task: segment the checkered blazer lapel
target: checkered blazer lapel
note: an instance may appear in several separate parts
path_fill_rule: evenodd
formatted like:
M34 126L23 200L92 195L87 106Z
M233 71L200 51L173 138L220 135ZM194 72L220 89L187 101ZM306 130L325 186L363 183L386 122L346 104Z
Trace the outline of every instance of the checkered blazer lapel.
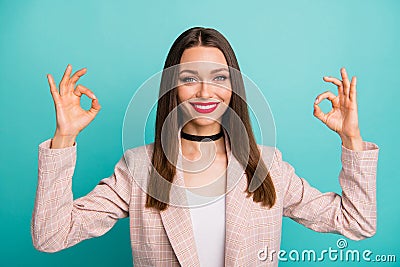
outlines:
M161 218L167 235L176 256L181 266L200 266L199 258L198 258L189 208L180 206L178 206L187 204L187 201L184 186L184 181L182 172L177 167L177 173L172 184L170 194L171 203L168 208L160 212ZM179 158L177 162L180 162ZM175 204L179 203L179 205Z

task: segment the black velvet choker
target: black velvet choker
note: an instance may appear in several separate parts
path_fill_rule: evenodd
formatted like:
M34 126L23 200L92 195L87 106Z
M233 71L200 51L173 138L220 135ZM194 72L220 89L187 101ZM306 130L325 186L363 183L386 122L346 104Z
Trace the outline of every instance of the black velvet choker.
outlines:
M223 131L219 132L219 133L212 135L208 136L190 135L192 134L184 133L182 130L181 132L181 137L184 139L192 141L200 142L204 142L215 141L222 137L223 135Z

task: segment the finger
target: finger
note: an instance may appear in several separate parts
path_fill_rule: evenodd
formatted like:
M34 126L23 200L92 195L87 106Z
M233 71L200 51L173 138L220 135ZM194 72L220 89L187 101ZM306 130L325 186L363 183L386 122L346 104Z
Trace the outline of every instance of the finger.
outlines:
M343 93L343 85L342 81L336 78L332 77L325 76L324 78L323 76L323 80L327 82L330 82L334 84L338 87L338 94L339 96L343 95L344 91Z
M69 81L69 90L74 90L76 82L80 79L79 78L86 74L87 69L85 68L83 68L75 72L72 76Z
M74 94L79 97L81 97L82 94L84 94L93 100L93 99L97 99L93 92L91 90L84 86L80 84L79 84L74 91Z
M52 95L53 100L55 101L53 102L57 102L58 101L60 96L58 90L54 81L54 79L51 74L47 74L47 77L50 88L50 91Z
M344 90L344 95L347 96L349 95L350 85L350 81L349 81L347 73L344 67L340 69L342 78L343 82L344 88L343 92Z
M101 107L98 101L98 99L93 99L92 102L90 110L88 112L96 114L100 111Z
M324 79L324 81L333 83L334 84L338 86L343 86L342 81L334 77L326 76L322 78Z
M351 101L355 101L356 99L356 86L357 80L356 76L353 76L351 82L350 87L350 91L349 96Z
M59 85L60 91L60 95L61 95L65 94L67 90L66 86L70 78L70 77L72 70L72 66L69 64L68 64L63 76L61 80Z
M315 101L314 104L314 105L318 105L322 100L327 99L331 101L333 105L333 103L334 101L337 96L330 91L327 91L317 96Z

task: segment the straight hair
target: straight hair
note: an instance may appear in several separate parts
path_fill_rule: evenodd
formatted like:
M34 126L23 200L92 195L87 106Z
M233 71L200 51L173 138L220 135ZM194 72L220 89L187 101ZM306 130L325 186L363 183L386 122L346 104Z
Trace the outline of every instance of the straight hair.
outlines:
M263 206L270 208L275 204L276 198L275 188L268 170L260 155L251 125L245 94L245 88L236 56L231 46L224 36L216 30L211 28L195 27L184 31L175 41L169 51L164 65L164 69L161 79L155 126L155 137L152 158L152 167L148 184L145 207L165 210L168 206L171 184L176 174L177 157L179 152L179 142L177 132L182 123L178 113L172 111L178 106L177 90L176 86L177 74L173 67L180 64L181 57L186 48L201 46L218 48L224 55L230 70L232 91L229 107L223 115L222 122L229 134L232 154L242 166L247 177L247 197L253 196L253 201L259 203ZM253 192L249 192L249 184L256 182L260 185ZM239 124L232 112L236 113L240 119ZM242 142L245 134L249 143ZM165 123L169 115L168 123Z

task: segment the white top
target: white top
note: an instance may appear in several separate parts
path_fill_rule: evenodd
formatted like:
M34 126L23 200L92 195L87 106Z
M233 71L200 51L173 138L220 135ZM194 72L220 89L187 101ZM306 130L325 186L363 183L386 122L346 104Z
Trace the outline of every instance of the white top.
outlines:
M195 241L200 262L200 266L215 267L224 266L225 244L225 193L223 196L211 197L200 196L186 189L188 203L195 206L189 208L193 227ZM200 203L207 203L199 206Z

